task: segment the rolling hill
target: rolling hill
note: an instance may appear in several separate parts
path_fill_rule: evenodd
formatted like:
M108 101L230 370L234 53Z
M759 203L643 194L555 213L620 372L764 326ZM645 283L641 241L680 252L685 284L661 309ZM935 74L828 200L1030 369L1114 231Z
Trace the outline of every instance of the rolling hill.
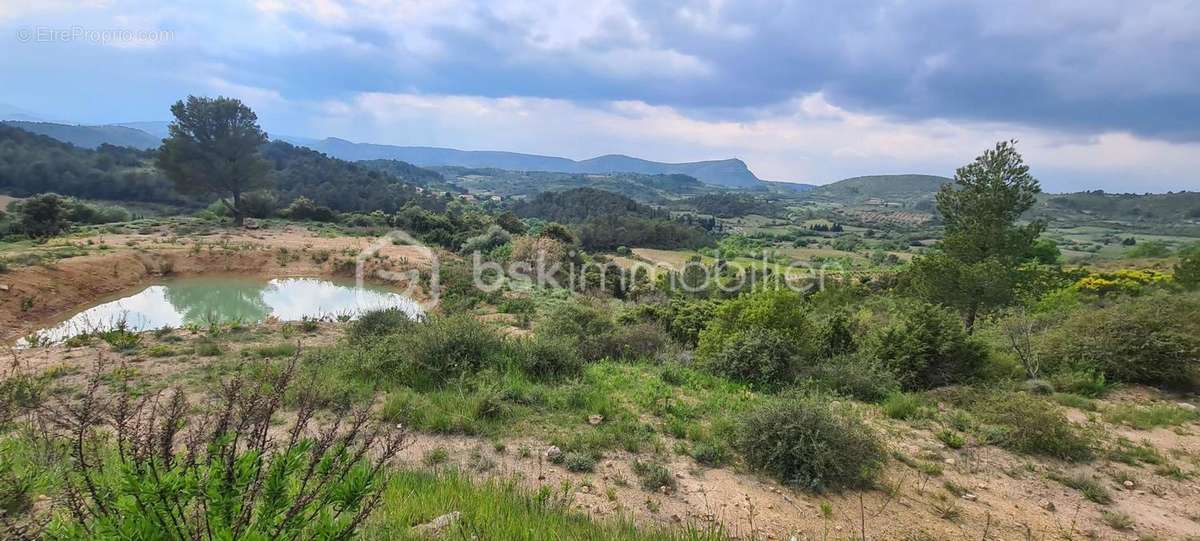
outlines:
M952 179L940 176L911 174L901 175L879 175L855 177L816 187L806 193L810 196L851 204L864 202L875 199L885 202L909 202L932 198L942 184L952 182Z
M388 159L401 160L421 167L452 166L475 168L492 168L519 171L539 171L593 174L602 174L624 172L647 174L682 174L691 176L707 184L731 187L754 187L762 183L740 159L732 159L679 163L656 162L622 155L607 155L580 161L559 157L498 151L467 151L449 148L387 145L352 142L334 137L317 141L298 139L294 141L337 158L354 161Z
M3 123L34 133L47 136L83 148L94 149L104 144L142 149L158 148L162 139L141 130L119 125L73 125L44 122L7 120Z

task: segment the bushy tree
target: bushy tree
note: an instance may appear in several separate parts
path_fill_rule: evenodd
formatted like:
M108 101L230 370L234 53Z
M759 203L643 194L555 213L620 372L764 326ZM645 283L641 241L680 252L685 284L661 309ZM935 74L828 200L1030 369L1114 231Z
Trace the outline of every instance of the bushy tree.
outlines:
M12 207L16 215L19 227L24 234L36 238L46 238L60 234L70 228L69 213L69 203L67 199L55 193L46 193L29 198L20 202Z
M958 309L969 332L981 312L1012 302L1020 275L1018 269L1022 260L1030 255L1034 241L1045 227L1038 220L1021 226L1016 223L1022 214L1033 206L1040 186L1015 148L1015 141L997 143L994 149L987 150L973 162L957 170L953 183L942 186L936 197L938 211L945 226L945 234L940 253L915 260L909 276L911 289L921 298Z
M906 389L925 389L964 382L977 375L986 359L986 349L970 337L954 314L944 307L919 301L915 301L901 306L892 316L892 321L869 336L869 352L893 374Z
M797 353L807 357L815 353L817 336L812 323L807 315L808 309L804 297L796 292L783 289L761 291L726 302L719 307L715 316L699 335L697 353L700 358L711 358L719 354L736 335L751 329L761 329L774 331L784 338L795 343Z
M1098 308L1087 307L1075 310L1056 326L1036 339L1036 348L1045 369L1055 372L1082 370L1103 374L1111 381L1160 385L1185 385L1196 382L1200 374L1200 300L1195 294L1159 294L1127 299Z
M776 330L753 327L729 337L717 353L703 357L698 364L707 371L735 380L753 384L761 388L779 388L789 385L796 379L798 359L800 353L797 342L790 339L781 332Z
M169 134L160 148L157 161L158 166L175 184L177 190L183 193L215 194L231 211L237 224L241 225L247 212L241 200L244 193L268 187L270 183L269 164L260 154L260 147L267 143L267 136L259 126L254 111L236 99L223 97L213 98L189 96L186 101L178 101L170 108L175 120L168 126Z
M468 238L463 244L461 251L468 254L475 252L485 252L509 242L512 239L510 233L501 226L493 224L482 234Z
M1181 252L1181 259L1173 268L1174 279L1176 283L1188 290L1195 290L1200 288L1200 246L1194 246Z

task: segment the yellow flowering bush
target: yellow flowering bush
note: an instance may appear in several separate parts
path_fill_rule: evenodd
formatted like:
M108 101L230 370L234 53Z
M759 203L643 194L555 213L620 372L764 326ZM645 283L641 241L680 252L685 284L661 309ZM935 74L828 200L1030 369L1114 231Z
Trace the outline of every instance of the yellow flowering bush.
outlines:
M1121 293L1133 295L1141 294L1146 288L1162 286L1169 284L1172 275L1149 269L1121 269L1113 272L1093 273L1078 279L1072 287L1079 292L1104 296L1115 293Z

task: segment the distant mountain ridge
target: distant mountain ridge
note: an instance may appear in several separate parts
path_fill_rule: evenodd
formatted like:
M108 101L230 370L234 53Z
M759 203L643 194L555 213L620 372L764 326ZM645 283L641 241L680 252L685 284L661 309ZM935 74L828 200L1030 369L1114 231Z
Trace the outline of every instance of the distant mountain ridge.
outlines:
M400 146L353 142L337 138L328 138L318 141L295 139L293 143L304 145L337 158L354 161L384 159L401 160L421 167L452 166L530 171L540 171L599 174L621 172L648 174L686 174L707 184L731 187L759 187L762 181L752 173L744 162L736 158L695 162L675 163L656 162L623 155L606 155L580 161L559 157L499 151L467 151L449 148L414 146Z
M139 129L118 125L72 125L38 121L4 120L3 123L29 132L47 136L63 142L69 143L81 148L95 149L102 144L135 148L141 150L156 148L161 144L161 139Z

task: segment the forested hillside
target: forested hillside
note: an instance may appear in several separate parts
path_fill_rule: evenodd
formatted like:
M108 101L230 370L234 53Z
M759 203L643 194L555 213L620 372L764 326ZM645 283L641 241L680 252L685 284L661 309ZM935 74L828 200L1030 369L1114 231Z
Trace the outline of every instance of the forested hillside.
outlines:
M170 182L151 165L152 152L102 144L97 150L82 149L43 135L36 134L8 125L0 125L0 189L13 195L24 196L50 191L85 198L188 204L194 201L175 192Z
M187 206L202 206L212 201L178 193L174 186L154 165L154 152L102 144L95 150L85 149L12 126L0 125L0 190L20 197L49 191L89 199L166 203ZM278 141L262 146L262 156L270 162L273 185L262 199L270 206L281 207L302 196L321 206L344 212L381 210L393 212L418 196L412 186L440 176L436 173L399 162L393 165L393 172L376 171L305 148Z
M712 244L712 240L702 228L671 220L669 212L644 205L622 195L590 188L580 188L561 192L546 192L529 201L520 202L513 209L518 216L572 224L576 224L580 242L586 249L608 250L623 246L639 246L668 249L697 247Z
M444 175L447 182L458 188L485 195L498 195L504 197L523 196L530 197L545 191L560 191L584 187L593 188L618 193L644 203L657 203L686 196L714 191L721 189L703 183L691 176L680 174L659 174L651 175L635 173L584 174L547 171L518 171L490 168L474 168L446 166L433 168ZM378 167L387 161L358 162L371 167Z
M1113 194L1099 191L1064 194L1049 194L1043 197L1044 201L1034 212L1056 214L1064 211L1105 217L1111 219L1134 221L1167 222L1200 219L1200 192L1179 192L1163 194Z

